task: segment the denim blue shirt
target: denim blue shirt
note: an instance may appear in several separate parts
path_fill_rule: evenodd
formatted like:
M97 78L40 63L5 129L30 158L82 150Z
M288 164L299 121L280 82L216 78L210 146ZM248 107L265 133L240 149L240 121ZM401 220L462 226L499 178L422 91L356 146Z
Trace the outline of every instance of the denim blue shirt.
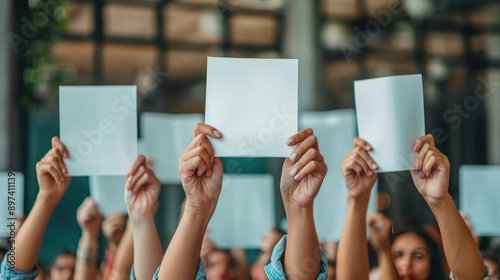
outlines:
M286 280L282 261L284 257L286 244L286 234L278 243L275 247L272 254L271 259L271 263L265 267L265 271L269 279L270 280ZM326 256L320 248L321 261L319 274L316 280L326 280L328 275L327 268L327 260ZM202 262L200 259L198 266L196 275L194 280L206 280L206 273ZM130 276L130 280L135 280L134 271L133 266ZM157 280L160 268L158 268L152 280Z
M286 280L283 263L284 255L285 255L286 243L287 236L285 235L277 244L274 248L271 258L271 262L265 267L265 271L269 280ZM319 280L326 280L328 275L327 266L327 259L322 249L320 249L320 253L321 259L319 275L316 279ZM303 263L307 266L307 261Z
M35 267L33 271L29 272L23 272L19 271L14 268L11 267L7 261L9 254L10 250L9 252L7 252L2 261L0 265L0 279L5 280L30 280L35 279L38 275L38 264L35 264Z

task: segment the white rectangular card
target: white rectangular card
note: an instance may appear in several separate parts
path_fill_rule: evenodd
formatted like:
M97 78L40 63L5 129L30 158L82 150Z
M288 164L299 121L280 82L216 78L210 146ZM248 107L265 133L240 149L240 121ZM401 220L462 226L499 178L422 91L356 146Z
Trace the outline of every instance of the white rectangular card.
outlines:
M286 140L297 132L298 93L298 59L257 59L219 58L209 57L207 67L207 86L205 123L214 127L222 133L222 139L211 139L215 151L215 155L219 157L287 157L292 152L293 148L286 145Z
M461 165L459 172L459 199L460 211L466 214L474 229L476 236L500 236L500 166L468 165Z
M8 226L11 222L15 222L17 217L24 214L24 174L20 172L0 172L0 185L5 186L2 189L2 198L0 201L0 218L2 222L2 226L0 228L0 238L9 237L11 231L9 226Z
M171 184L177 184L181 182L179 175L179 168L178 161L183 151L188 147L192 140L194 128L197 123L203 123L203 114L169 114L145 112L141 116L141 133L146 155L153 159L153 168L157 177L162 183Z
M60 86L59 98L60 120L60 138L69 150L71 159L64 159L70 176L115 175L125 175L131 163L137 155L137 86Z
M412 150L416 140L420 137L425 135L424 104L423 99L422 76L418 74L385 77L356 81L354 82L355 92L355 100L359 133L359 137L367 141L373 146L373 150L370 154L379 167L378 172L390 172L412 170L417 156Z
M320 240L324 242L334 241L335 242L339 241L341 236L345 219L347 204L347 188L340 167L342 162L345 157L353 148L353 140L356 135L356 118L354 110L350 109L344 110L305 112L299 114L299 129L312 128L319 144L319 149L324 158L329 169L314 203L314 214L316 229ZM371 195L368 213L372 213L376 211L376 195L377 189L375 185Z
M260 237L267 234L270 227L275 227L274 179L272 175L232 175L224 174L222 191L214 214L208 226L209 230L208 235L215 242L218 247L227 249L230 248L259 248L261 243Z
M100 211L105 215L112 214L110 213L120 212L126 214L127 212L126 203L125 205L124 197L126 178L125 174L120 176L93 176L89 177L90 191L91 196L96 203Z

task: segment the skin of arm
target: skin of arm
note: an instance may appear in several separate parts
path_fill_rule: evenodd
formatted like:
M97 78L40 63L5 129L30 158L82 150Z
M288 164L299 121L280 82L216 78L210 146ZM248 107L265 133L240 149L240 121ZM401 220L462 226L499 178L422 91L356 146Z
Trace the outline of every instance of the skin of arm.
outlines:
M221 133L208 125L202 124L197 124L194 129L193 141L184 151L179 160L179 172L184 190L186 194L186 201L183 215L174 236L171 241L163 259L160 270L159 278L163 280L173 279L178 280L190 280L194 279L196 274L203 240L207 226L216 206L222 187L223 168L222 163L219 158L214 157L214 150L207 136L209 136L217 139L222 137Z
M129 219L125 230L122 238L116 250L116 254L114 263L112 271L110 278L112 280L125 280L129 279L132 266L134 261L133 238L131 220Z
M152 279L157 269L161 262L163 255L161 244L154 219L159 193L161 188L161 184L151 169L146 163L146 159L143 155L139 155L133 162L127 173L127 178L125 186L125 199L132 229L133 243L134 269L136 279L141 280Z
M436 218L439 226L442 237L445 256L448 263L453 274L457 280L482 279L485 275L485 268L479 250L471 233L464 220L457 209L451 196L448 191L449 182L450 164L448 158L435 147L433 136L429 134L418 139L414 146L414 152L418 152L418 157L415 164L414 169L411 173L415 185L430 207Z
M75 280L96 279L98 272L98 241L100 230L100 226L102 219L102 217L96 204L92 198L87 197L80 206L77 211L77 219L79 224L82 229L82 236L79 242L77 253L77 259L76 261L74 278Z
M319 275L321 260L319 242L315 227L313 215L313 203L315 198L319 191L324 178L327 172L327 167L322 156L319 151L317 138L313 134L312 129L306 129L289 138L287 142L289 146L298 145L293 151L289 158L286 159L283 165L280 189L282 196L288 221L288 232L284 262L284 269L286 278L291 280L298 279L316 279Z
M376 181L377 177L375 171L379 168L368 153L373 147L357 136L354 140L354 148L343 160L341 167L348 190L347 207L346 217L341 239L339 245L337 261L337 279L342 280L357 279L361 280L368 279L369 275L369 265L366 232L366 213L369 201L371 191Z
M400 278L396 268L393 261L391 250L391 244L390 237L392 224L391 220L386 217L381 213L376 213L368 217L368 223L370 231L370 237L369 242L371 243L377 254L379 265L378 267L380 274L381 279L394 280L399 280Z
M14 251L16 256L16 261L15 268L19 271L28 272L33 270L41 248L44 234L49 220L52 213L66 191L72 178L65 176L68 172L62 157L69 158L69 153L65 146L61 143L58 137L52 137L52 149L36 164L37 177L40 189L33 207L16 238L16 246Z
M236 265L236 271L237 279L242 280L248 280L249 273L249 269L248 262L246 256L245 250L243 249L235 248L237 249L231 249L231 254L235 261Z

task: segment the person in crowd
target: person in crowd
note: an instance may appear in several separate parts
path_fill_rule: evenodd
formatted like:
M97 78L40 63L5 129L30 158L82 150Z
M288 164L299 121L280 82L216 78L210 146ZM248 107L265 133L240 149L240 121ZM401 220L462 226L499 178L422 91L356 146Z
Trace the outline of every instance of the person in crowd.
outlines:
M413 150L418 153L414 168L411 173L415 186L432 210L437 220L443 241L444 253L452 273L451 279L489 279L489 274L483 263L482 259L473 237L448 192L450 165L447 157L435 147L432 135L425 135L416 141ZM377 178L376 171L378 167L368 152L374 148L363 139L356 137L354 141L354 148L342 162L342 170L348 190L348 202L346 219L339 248L337 275L337 279L368 279L369 272L366 231L366 214L370 193ZM424 237L413 231L403 233L396 237L391 247L391 253L392 263L387 257L386 269L381 270L381 279L436 279L431 263L431 250ZM427 261L420 263L415 260L415 264L420 264L418 269L408 266L412 257L423 257ZM422 252L416 255L411 252Z
M74 251L69 249L64 250L55 257L53 261L49 267L49 280L74 280L77 266L77 257ZM88 279L96 279L96 276L93 276L93 278L85 278ZM26 279L32 279L31 277ZM17 279L16 277L12 279Z
M266 268L268 279L326 279L327 271L326 258L319 246L312 213L314 199L320 188L327 171L322 155L319 153L317 140L311 129L306 129L291 137L287 142L290 146L298 145L284 163L281 182L281 191L288 219L288 235L283 237L275 247L270 263ZM186 194L186 201L182 218L165 254L160 267L153 279L206 279L207 275L203 264L200 260L200 254L205 233L208 223L215 209L222 186L223 167L220 159L214 156L214 150L207 136L218 139L222 137L221 133L212 127L202 124L196 124L193 140L183 153L179 161L179 171L183 187ZM140 265L134 261L134 266L138 269Z
M75 280L96 279L99 273L98 263L99 243L99 236L101 229L101 225L102 217L97 205L93 199L87 196L77 210L77 220L82 230L82 235L79 241L76 257Z
M52 137L52 149L37 163L36 170L39 187L39 191L34 204L22 227L19 230L16 240L17 245L13 251L10 251L6 254L15 254L15 262L8 263L8 258L4 257L0 265L0 279L36 279L39 270L37 259L41 248L44 235L48 222L55 208L70 185L71 177L67 176L68 172L63 159L70 157L69 151L61 142L58 137ZM75 263L71 266L69 258L66 258L63 267L73 271Z
M119 212L108 214L104 219L102 223L102 231L108 242L105 252L105 258L101 266L102 275L104 280L109 280L113 269L114 261L116 257L116 252L120 242L123 236L126 223L126 218L124 214Z

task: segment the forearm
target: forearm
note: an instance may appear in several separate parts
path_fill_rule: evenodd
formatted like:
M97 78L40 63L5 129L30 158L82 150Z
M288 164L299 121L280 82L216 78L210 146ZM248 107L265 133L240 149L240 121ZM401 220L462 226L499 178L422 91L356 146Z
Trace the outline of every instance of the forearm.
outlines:
M134 246L132 230L132 226L130 222L129 222L122 238L117 248L116 253L115 259L110 279L114 280L129 279L132 266L134 262Z
M193 210L186 206L183 216L166 252L161 264L160 275L159 279L166 280L172 279L179 280L191 280L195 278L196 273L200 256L201 248L206 228L215 208L204 211Z
M20 271L27 272L33 270L41 248L45 231L52 213L57 203L53 203L47 200L43 195L39 194L32 209L23 226L19 231L15 241L16 241L15 252L16 260L15 268Z
M244 249L231 249L231 253L234 259L235 259L237 271L237 279L242 280L247 280L249 275L249 271L248 264L246 257L246 254Z
M286 278L291 280L298 279L316 279L319 273L321 261L320 248L313 217L313 211L312 206L309 208L300 208L289 205L285 201L285 209L287 213L288 221L288 233L287 240L284 263L284 269Z
M396 268L394 264L390 249L391 248L384 248L386 249L381 249L377 253L378 260L379 266L378 266L380 273L380 279L393 280L399 280L400 278Z
M485 270L482 258L471 233L456 207L450 195L448 195L440 202L428 203L437 220L440 229L443 242L444 252L448 263L452 272L457 280L464 279L482 279L485 274Z
M90 235L87 233L83 233L78 246L74 280L96 279L98 272L98 235L94 236Z
M369 267L367 241L366 232L366 213L368 205L369 196L358 199L348 198L346 218L338 250L337 265L337 279L341 280L356 279L363 280L369 278Z
M141 280L148 280L152 279L157 269L160 265L163 257L163 253L159 237L153 215L142 218L140 222L132 222L133 235L134 269L136 279Z

